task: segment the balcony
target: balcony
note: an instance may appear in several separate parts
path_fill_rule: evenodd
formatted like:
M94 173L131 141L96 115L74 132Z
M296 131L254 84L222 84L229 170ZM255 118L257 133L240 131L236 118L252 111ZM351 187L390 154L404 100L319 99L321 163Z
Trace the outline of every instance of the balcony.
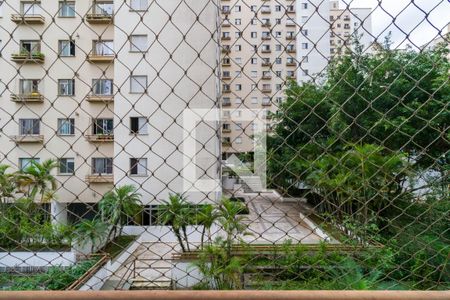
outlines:
M221 79L224 80L231 80L231 75L222 75Z
M296 36L295 38L295 35L287 35L286 38L286 40L295 40Z
M105 14L89 13L91 14L87 14L86 19L87 22L91 24L112 24L113 22L113 15L111 14Z
M222 36L221 39L222 41L226 41L231 40L231 37L229 36Z
M272 79L272 75L270 74L263 74L262 77L263 80L268 80Z
M11 15L11 21L18 24L44 24L45 22L45 17L41 15L37 14L36 15L32 14L23 14L25 15L19 14L15 14Z
M37 92L33 92L35 93L25 94L11 94L11 101L16 102L23 103L21 102L32 103L43 103L44 101L44 96L41 94Z
M224 89L223 88L222 93L227 94L231 93L231 90L229 89Z
M287 48L286 51L288 53L296 53L296 48Z
M229 128L223 128L222 131L222 133L231 133L231 129Z
M86 182L91 183L114 183L114 176L111 174L92 174L87 176L86 177Z
M39 52L34 53L30 53L24 52L23 53L13 54L11 56L11 61L18 63L34 63L41 64L45 62L45 56L44 54Z
M222 104L223 107L226 107L231 106L231 101L223 101Z
M262 104L262 106L267 106L265 107L270 106L272 105L272 102L270 101L263 101ZM264 89L263 90L264 92Z
M261 40L271 40L271 36L270 35L268 36L263 36L262 35Z
M271 66L271 65L270 61L264 61L260 64L263 66Z
M271 49L269 48L263 48L261 51L261 53L271 53Z
M230 53L231 49L231 48L226 46L222 48L221 51L222 53L226 54Z
M222 140L222 145L225 146L229 146L227 147L231 146L231 141L227 140Z
M231 11L228 9L221 9L221 13L225 15L229 15Z
M231 25L229 21L230 20L224 20L221 25L223 26L221 27L230 27Z
M291 8L286 9L286 11L288 14L291 13L296 13L295 7L294 9L293 7Z
M271 27L271 22L264 22L260 25L263 27Z
M269 8L263 8L259 11L263 14L270 14L271 13L271 9Z
M297 63L295 61L289 62L291 61L287 61L286 64L286 66L297 66Z
M222 61L222 65L223 67L227 67L231 66L231 62L229 61L224 62L226 61Z
M267 87L263 87L261 90L262 93L271 93L272 91L272 89Z
M96 102L105 103L114 102L114 96L112 95L88 95L86 99L89 102Z
M16 135L18 136L13 136L11 137L11 141L12 141L19 144L20 143L43 143L44 141L44 136L42 135Z
M114 135L112 134L95 134L91 135L87 135L85 136L87 140L88 141L92 143L109 143L114 141Z
M110 63L114 62L115 56L116 55L103 55L93 54L89 54L87 58L87 60L91 63Z

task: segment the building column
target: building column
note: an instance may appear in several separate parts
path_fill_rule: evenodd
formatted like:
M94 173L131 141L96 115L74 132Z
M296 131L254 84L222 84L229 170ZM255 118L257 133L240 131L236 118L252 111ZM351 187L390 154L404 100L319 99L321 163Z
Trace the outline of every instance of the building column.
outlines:
M58 225L67 224L67 205L68 204L55 201L51 201L51 212L52 222L54 225Z

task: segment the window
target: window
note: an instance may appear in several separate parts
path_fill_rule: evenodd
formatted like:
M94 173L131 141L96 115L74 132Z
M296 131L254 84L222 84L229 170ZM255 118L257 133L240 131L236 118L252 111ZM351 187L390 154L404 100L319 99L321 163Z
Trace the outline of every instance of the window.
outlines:
M301 3L301 8L304 9L308 9L308 3Z
M70 135L74 135L75 133L75 121L72 117L72 119L58 119L58 135L63 135L65 136Z
M235 143L238 144L242 144L242 138L241 137L237 137L235 140Z
M112 95L113 91L113 81L109 79L93 79L93 94L96 95Z
M19 93L23 95L27 95L37 93L39 93L39 86L40 80L36 79L20 79L19 84Z
M114 3L111 1L94 1L93 9L93 13L95 14L106 15L113 15L114 11Z
M75 17L75 2L71 1L60 1L59 4L59 17Z
M236 5L235 8L235 12L241 12L241 6L240 5Z
M308 63L309 57L307 56L303 56L302 58L302 62L307 63Z
M75 92L75 84L74 79L59 79L58 82L58 95L61 96L74 96Z
M257 64L257 58L251 58L251 64Z
M235 71L235 76L236 78L240 78L241 76L241 71Z
M251 38L257 38L257 32L251 32Z
M236 92L237 91L241 91L242 89L242 85L240 84L236 84L235 87Z
M139 75L141 76L131 76L130 79L130 93L145 93L147 89L147 76L143 76Z
M148 123L147 118L143 117L130 117L130 133L133 134L138 134L142 135L144 134L148 134Z
M39 135L40 133L40 123L39 119L19 119L19 134L22 135Z
M109 40L98 40L93 42L93 51L95 55L104 56L110 56L114 55L113 45L113 41Z
M242 123L236 123L235 125L235 129L238 131L242 131L243 129Z
M257 78L258 74L258 72L256 71L251 71L251 78Z
M276 64L282 64L282 58L276 58L275 61Z
M136 11L146 11L148 7L148 0L131 0L130 7L131 5L131 10Z
M258 98L256 97L252 97L251 99L251 103L254 104L258 104Z
M93 134L96 135L112 135L114 130L113 119L94 119L93 122Z
M307 22L309 17L307 16L302 16L301 19L301 23L306 23Z
M112 174L113 172L113 159L111 158L92 158L92 174Z
M74 173L75 167L74 158L63 158L59 159L59 174L62 175L73 175Z
M133 175L142 176L146 176L147 174L147 159L145 158L131 158L130 161L130 174Z
M75 56L75 42L72 40L60 40L58 45L59 51L59 55L64 57L68 57Z
M235 25L241 25L241 19L235 19Z
M301 45L302 49L308 49L308 43L302 43Z
M39 40L30 40L26 41L21 41L20 44L21 52L23 52L31 54L40 53L41 49L41 44Z
M35 163L39 163L40 161L40 159L38 158L19 158L19 169L23 171L24 170L28 167L34 162Z
M281 51L282 49L282 48L281 44L277 44L276 46L275 44L275 50L277 51Z
M147 35L131 35L130 38L130 52L143 52L147 51Z
M40 2L22 2L22 13L25 15L40 15L41 13L41 9Z
M235 51L239 52L240 50L241 52L242 46L241 45L235 45Z

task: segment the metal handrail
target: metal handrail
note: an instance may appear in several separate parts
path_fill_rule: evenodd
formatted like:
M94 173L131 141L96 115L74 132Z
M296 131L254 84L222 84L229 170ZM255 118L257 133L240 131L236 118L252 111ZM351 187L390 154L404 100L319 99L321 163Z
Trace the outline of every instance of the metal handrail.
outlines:
M446 300L450 299L450 291L91 291L87 292L73 291L31 291L19 292L15 291L9 292L0 292L0 300L117 300L129 299L138 300L202 300L206 299L211 300L298 300L393 300Z

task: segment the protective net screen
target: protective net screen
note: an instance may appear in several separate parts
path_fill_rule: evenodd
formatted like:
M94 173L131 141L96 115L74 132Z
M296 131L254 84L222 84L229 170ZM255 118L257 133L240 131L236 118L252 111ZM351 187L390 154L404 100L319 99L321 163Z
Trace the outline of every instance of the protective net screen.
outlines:
M183 289L224 290L310 290L321 289L344 290L446 290L450 288L450 181L450 133L449 30L450 2L443 0L344 0L117 0L29 1L9 0L0 2L0 290L170 290Z

